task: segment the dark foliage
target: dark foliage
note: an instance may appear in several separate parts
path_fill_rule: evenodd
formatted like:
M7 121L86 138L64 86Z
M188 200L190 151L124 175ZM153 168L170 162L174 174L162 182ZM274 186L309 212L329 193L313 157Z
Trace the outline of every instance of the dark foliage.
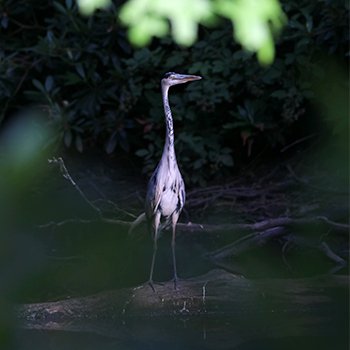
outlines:
M254 56L241 50L233 41L231 26L225 22L215 29L201 28L200 38L192 48L178 48L168 38L155 42L148 48L136 49L129 44L117 19L118 0L110 11L99 12L89 18L80 17L74 1L44 1L4 0L0 6L0 87L1 121L8 119L19 110L37 105L47 116L47 123L55 132L50 144L76 148L80 153L90 147L104 147L109 154L119 149L143 158L145 172L151 171L159 158L163 141L163 115L159 85L160 78L167 70L200 74L204 79L200 82L179 89L170 96L176 126L177 152L184 174L192 174L189 181L202 183L218 174L225 174L242 155L249 156L265 145L281 145L288 139L295 121L308 126L308 102L314 98L313 86L322 82L326 68L321 57L334 56L344 63L347 55L348 39L348 8L343 1L328 0L312 1L283 0L289 22L277 44L277 58L272 66L266 68L260 67ZM295 133L294 138L302 136Z

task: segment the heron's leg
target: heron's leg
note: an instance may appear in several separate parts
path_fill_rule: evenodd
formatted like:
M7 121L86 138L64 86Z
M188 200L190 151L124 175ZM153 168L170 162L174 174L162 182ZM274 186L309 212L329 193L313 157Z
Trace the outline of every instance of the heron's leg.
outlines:
M149 280L148 282L153 290L154 291L155 291L153 283L153 273L154 269L155 261L157 250L157 244L158 234L160 219L160 213L156 213L155 217L154 218L153 227L154 231L153 238L154 242L153 247L153 253L151 265Z
M171 244L172 248L173 268L174 272L174 288L177 289L177 284L178 278L177 274L176 261L176 255L175 250L176 242L175 244L176 230L176 225L178 218L179 217L174 215L172 219L172 240Z

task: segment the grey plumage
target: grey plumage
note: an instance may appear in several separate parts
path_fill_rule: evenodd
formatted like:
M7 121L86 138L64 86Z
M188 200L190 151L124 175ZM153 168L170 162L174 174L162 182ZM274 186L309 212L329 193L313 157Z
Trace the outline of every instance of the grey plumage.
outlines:
M168 91L171 86L187 82L201 79L201 77L192 75L186 75L170 72L165 74L161 82L162 93L165 116L166 132L165 144L160 162L150 178L148 185L145 206L145 211L150 230L152 231L154 243L152 260L149 281L149 283L153 289L153 273L157 248L157 241L161 229L170 225L172 228L172 250L174 274L174 286L177 287L177 278L175 248L175 236L176 224L185 203L185 186L177 164L174 145L174 138L173 121L168 98Z

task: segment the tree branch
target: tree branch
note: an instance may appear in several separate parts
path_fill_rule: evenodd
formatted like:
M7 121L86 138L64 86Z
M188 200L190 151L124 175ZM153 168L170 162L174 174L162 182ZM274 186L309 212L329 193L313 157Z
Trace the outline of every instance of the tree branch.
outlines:
M62 158L62 157L57 158L53 157L53 158L48 160L49 164L58 164L59 166L60 171L64 178L70 182L84 200L93 210L97 212L100 217L102 217L102 213L100 209L91 202L73 179L69 173Z
M321 192L331 193L337 195L344 196L348 196L348 192L341 191L335 190L329 189L331 188L326 188L315 186L309 183L310 182L306 180L296 175L296 174L290 165L286 165L286 167L289 172L294 179L298 182L308 187Z
M277 217L272 219L264 220L251 224L240 223L236 224L229 224L215 225L205 224L187 223L189 224L179 223L177 226L179 231L188 232L203 232L207 233L225 231L242 231L246 230L253 231L263 231L272 228L282 226L293 226L314 225L318 224L322 222L326 224L333 229L344 233L348 233L350 225L346 224L334 222L323 216L315 216L317 217L303 218Z
M211 252L206 256L214 260L223 259L229 256L234 257L241 253L265 244L270 240L282 236L288 232L284 227L278 226L276 227L270 228L262 232L250 234L243 237L221 248Z

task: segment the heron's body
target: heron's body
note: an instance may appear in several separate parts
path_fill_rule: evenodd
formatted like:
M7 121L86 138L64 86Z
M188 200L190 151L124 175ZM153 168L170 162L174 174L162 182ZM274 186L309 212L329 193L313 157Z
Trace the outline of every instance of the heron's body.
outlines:
M147 217L153 219L157 214L169 224L171 217L177 214L180 214L185 202L185 186L181 174L175 161L170 163L168 160L162 160L150 179L148 187L146 207Z
M175 74L177 73L166 73L162 81L162 92L165 116L166 128L166 136L165 143L161 159L150 179L148 186L145 207L145 211L150 227L152 226L152 231L154 242L154 248L151 267L149 282L153 289L153 272L157 247L157 241L161 228L171 225L172 229L172 249L174 272L174 284L176 289L177 281L175 249L175 232L176 224L185 202L185 186L177 164L174 145L174 138L173 121L168 99L168 93L170 86L183 83L189 81L201 79L197 76Z

